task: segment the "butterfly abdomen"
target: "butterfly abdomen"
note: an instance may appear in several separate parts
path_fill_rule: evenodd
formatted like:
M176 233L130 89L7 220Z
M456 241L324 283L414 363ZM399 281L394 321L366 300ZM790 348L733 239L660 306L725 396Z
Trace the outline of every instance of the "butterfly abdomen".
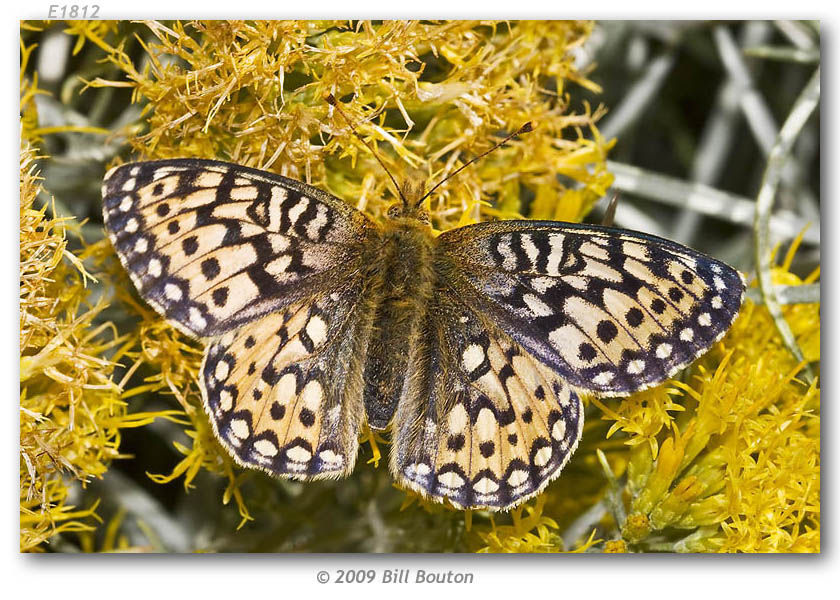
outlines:
M364 375L364 403L369 425L377 430L386 427L392 418L404 384L410 352L421 332L430 298L433 294L435 283L434 263L435 241L426 225L412 219L400 219L386 224L382 234L383 242L376 254L369 260L367 292L370 306L374 306L373 330L368 347Z

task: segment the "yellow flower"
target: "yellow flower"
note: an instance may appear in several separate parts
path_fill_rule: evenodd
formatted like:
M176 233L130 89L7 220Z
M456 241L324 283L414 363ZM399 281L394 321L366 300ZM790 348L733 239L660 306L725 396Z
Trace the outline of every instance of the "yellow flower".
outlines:
M83 269L82 260L95 256L96 248L89 248L78 256L67 249L66 230L74 225L67 219L49 217L50 206L35 207L36 198L42 189L34 162L36 152L26 143L21 151L20 168L21 207L20 212L20 545L22 551L38 551L56 534L90 532L97 526L96 504L79 510L67 503L71 489L103 476L111 461L122 457L119 448L122 429L146 425L157 416L171 417L177 411L162 411L155 413L128 413L119 383L113 380L115 365L136 341L132 336L119 334L113 324L99 318L107 303L103 298L92 302L87 284L95 279Z
M276 172L327 189L379 219L394 198L388 177L325 99L329 93L339 98L365 140L377 146L381 157L398 178L433 183L498 140L498 130L515 130L529 120L536 127L524 143L515 142L495 152L440 189L430 205L436 227L443 229L490 217L517 217L580 219L613 182L606 168L606 152L612 144L601 137L594 125L605 110L584 104L581 113L571 112L565 87L569 81L597 92L598 87L575 69L572 51L586 39L593 25L587 22L527 21L517 23L388 21L382 23L334 21L224 21L159 23L152 21L143 24L156 40L137 49L149 66L145 69L129 57L128 42L118 35L125 24L96 28L76 23L66 30L77 37L78 45L92 41L125 77L89 81L90 88L130 88L135 101L144 103L144 133L131 132L127 139L137 155L144 158L195 157L221 159ZM203 468L226 475L229 481L225 498L235 497L243 523L252 518L241 490L242 475L215 441L202 408L196 382L201 350L132 299L128 286L115 292L123 307L142 318L137 332L143 345L140 359L157 373L135 392L170 391L187 415L192 446L176 446L185 456L169 475L150 475L163 484L183 475L187 487ZM552 77L558 93L544 94L539 87ZM368 435L375 463L378 459L377 438ZM534 202L522 206L523 190Z
M626 443L632 447L626 487L630 497L628 517L622 526L623 539L637 549L679 551L818 552L820 515L819 388L796 378L802 370L780 339L766 308L748 302L728 335L692 369L687 380L667 382L660 387L626 399L600 402L605 418L616 421L609 433L620 430L630 436ZM785 308L786 315L797 337L819 337L819 305L805 305ZM682 410L662 412L662 398L682 396ZM785 270L789 262L775 270L776 279L789 284L804 283ZM819 359L818 348L809 347L809 353Z

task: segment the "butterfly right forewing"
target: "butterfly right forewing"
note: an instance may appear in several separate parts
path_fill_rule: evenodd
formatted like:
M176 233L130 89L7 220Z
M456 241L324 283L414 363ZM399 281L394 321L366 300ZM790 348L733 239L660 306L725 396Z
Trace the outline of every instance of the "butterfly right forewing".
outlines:
M452 267L445 269L449 286L575 387L606 395L623 395L658 384L703 353L727 331L737 315L744 297L744 283L739 273L726 264L668 240L629 231L597 226L554 222L508 221L473 225L446 232L439 237L441 253Z

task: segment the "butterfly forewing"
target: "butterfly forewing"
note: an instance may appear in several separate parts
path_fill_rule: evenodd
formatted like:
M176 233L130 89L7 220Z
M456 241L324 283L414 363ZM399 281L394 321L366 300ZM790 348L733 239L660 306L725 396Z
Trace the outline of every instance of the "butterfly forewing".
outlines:
M579 398L563 379L536 359L504 332L446 292L441 292L430 310L427 329L410 363L414 370L407 374L408 385L395 415L391 468L397 480L425 495L463 507L509 508L536 494L558 475L578 444L583 422L582 408Z
M512 221L474 225L446 232L439 237L441 251L457 268L445 271L453 274L449 283L518 342L574 386L606 395L624 395L659 383L707 350L730 327L743 301L744 285L737 271L720 262L667 240L618 229L553 222Z
M357 267L370 225L364 216L336 198L299 182L232 164L199 160L167 160L122 165L107 173L103 184L104 220L112 242L122 262L143 297L180 329L202 338L230 331L253 319L326 288Z

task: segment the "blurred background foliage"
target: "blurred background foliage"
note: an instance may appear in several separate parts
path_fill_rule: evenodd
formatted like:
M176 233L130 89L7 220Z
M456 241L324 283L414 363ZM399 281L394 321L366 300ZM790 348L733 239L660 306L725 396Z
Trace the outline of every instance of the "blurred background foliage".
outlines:
M208 22L23 22L21 28L21 547L25 551L167 551L270 552L274 551L487 552L820 551L819 263L820 259L819 28L811 22ZM394 487L387 471L387 440L366 433L355 472L348 480L301 484L238 469L214 440L195 384L202 348L164 323L136 294L103 237L99 188L106 168L130 159L201 157L232 161L308 181L379 219L394 196L378 164L323 99L334 93L397 177L435 182L528 120L537 129L491 155L441 188L432 201L433 225L440 230L479 220L521 217L600 222L609 191L621 193L614 224L675 239L729 262L754 282L747 305L730 333L696 364L662 386L622 399L589 399L583 441L561 477L538 497L511 513L465 512L430 504Z

